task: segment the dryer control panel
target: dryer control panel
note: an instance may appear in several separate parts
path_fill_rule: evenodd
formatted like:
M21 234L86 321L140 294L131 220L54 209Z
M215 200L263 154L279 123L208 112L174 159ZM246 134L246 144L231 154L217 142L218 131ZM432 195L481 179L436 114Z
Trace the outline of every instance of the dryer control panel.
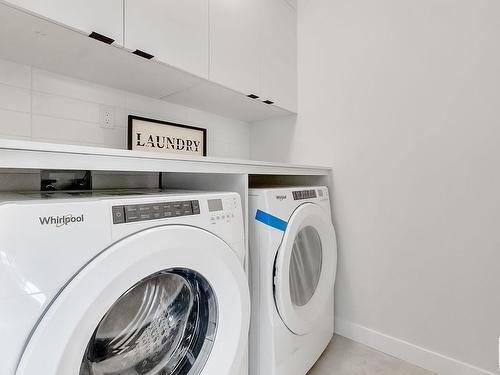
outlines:
M292 191L293 199L296 200L310 199L317 198L316 190L314 189L310 189L306 190Z
M200 214L200 204L198 200L187 200L189 201L160 202L141 204L113 206L112 211L113 223L116 224L152 220Z

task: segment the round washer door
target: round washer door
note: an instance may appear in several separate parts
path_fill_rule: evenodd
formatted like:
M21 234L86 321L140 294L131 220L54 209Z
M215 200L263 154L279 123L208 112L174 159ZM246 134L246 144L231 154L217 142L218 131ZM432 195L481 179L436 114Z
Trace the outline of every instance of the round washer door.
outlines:
M68 283L54 300L34 330L20 361L16 374L29 375L47 374L114 375L130 374L139 375L216 375L237 373L243 357L248 332L250 303L246 275L236 255L226 243L211 233L193 227L173 225L152 228L132 235L111 246L94 258Z
M333 293L336 269L337 255L337 249L335 232L330 218L322 208L315 204L306 203L299 206L293 213L290 219L277 254L275 265L275 300L280 317L289 330L298 335L306 334L310 331L324 310Z

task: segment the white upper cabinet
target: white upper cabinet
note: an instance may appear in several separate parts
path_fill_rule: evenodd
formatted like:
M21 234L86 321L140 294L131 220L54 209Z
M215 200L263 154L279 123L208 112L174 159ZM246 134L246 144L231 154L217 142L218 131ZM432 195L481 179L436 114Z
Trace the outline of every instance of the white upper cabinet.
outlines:
M240 92L246 95L252 94L260 96L260 63L262 55L261 46L261 27L263 7L262 3L269 0L210 0L210 80Z
M210 80L247 95L252 94L259 96L259 100L268 102L293 112L297 111L297 28L296 11L287 0L210 0Z
M262 55L261 99L272 101L276 105L293 112L297 112L297 15L295 10L284 0L265 0L265 6L264 17L265 21L263 26L262 45L263 50Z
M20 0L7 0L6 2L14 5L54 21L89 34L93 32L103 35L114 40L116 45L123 45L123 0Z
M259 101L277 106L276 110L297 111L297 17L294 0L0 0L5 8L15 12L9 5L28 11L19 13L32 17L28 12L48 19L50 24L57 23L90 35L94 32L108 38L107 43L114 39L114 44L125 47L122 52L130 51L147 58L151 57L176 69L170 69L161 64L150 64L148 69L159 72L163 69L161 77L170 75L185 82L165 87L157 97L166 97L180 88L192 88L193 82L201 78L212 81L219 91L223 89L235 96L251 109L255 104L263 106ZM102 52L102 59L111 59L112 51ZM144 83L141 92L149 92L150 84ZM253 95L257 97L254 103L244 96ZM222 100L214 97L209 99Z
M133 51L137 49L154 56L156 60L160 61L203 78L208 78L209 62L209 21L208 0L124 0L125 10L125 39L124 44L126 48Z

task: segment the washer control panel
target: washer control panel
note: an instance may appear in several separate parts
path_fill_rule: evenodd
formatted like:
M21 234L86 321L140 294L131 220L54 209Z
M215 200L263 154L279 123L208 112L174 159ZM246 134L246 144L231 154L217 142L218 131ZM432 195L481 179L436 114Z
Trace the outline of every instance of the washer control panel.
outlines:
M208 200L208 204L210 216L210 224L216 224L222 222L227 222L236 217L235 216L234 211L238 209L238 199L234 197L223 199L216 199Z
M162 202L143 204L113 206L112 211L113 223L118 224L143 221L168 218L200 214L200 204L198 200L190 200L186 201Z

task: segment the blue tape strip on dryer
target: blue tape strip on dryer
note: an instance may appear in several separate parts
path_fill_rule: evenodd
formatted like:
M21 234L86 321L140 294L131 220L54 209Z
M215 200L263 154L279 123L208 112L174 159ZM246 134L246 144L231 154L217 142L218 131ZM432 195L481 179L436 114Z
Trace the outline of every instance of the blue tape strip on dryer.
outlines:
M288 223L285 221L277 217L263 211L259 210L257 210L255 218L256 220L265 224L269 226L284 232L286 230Z

